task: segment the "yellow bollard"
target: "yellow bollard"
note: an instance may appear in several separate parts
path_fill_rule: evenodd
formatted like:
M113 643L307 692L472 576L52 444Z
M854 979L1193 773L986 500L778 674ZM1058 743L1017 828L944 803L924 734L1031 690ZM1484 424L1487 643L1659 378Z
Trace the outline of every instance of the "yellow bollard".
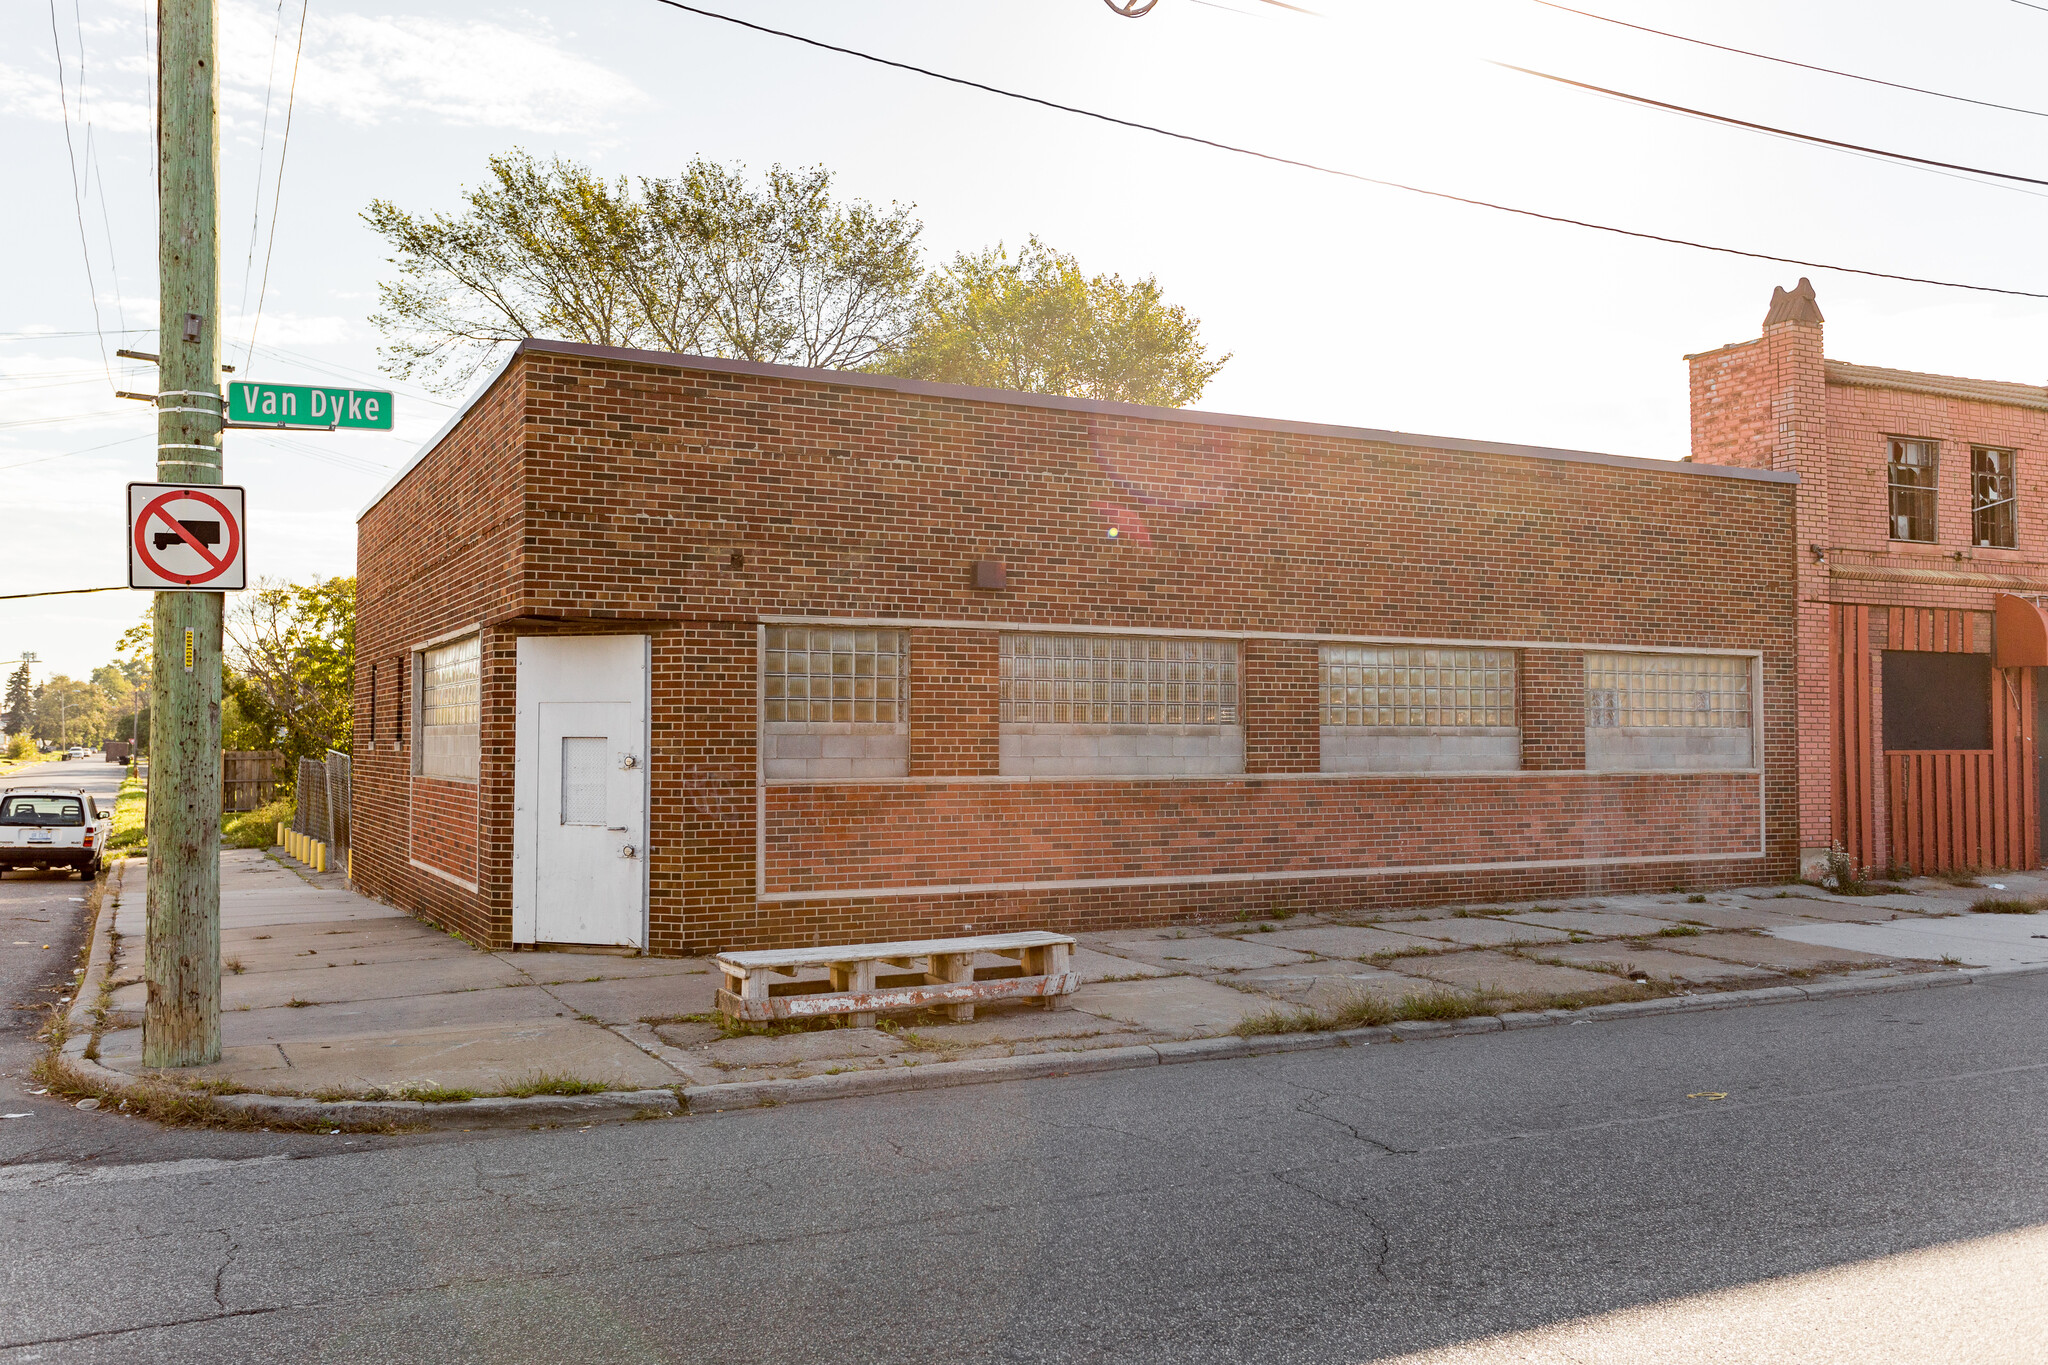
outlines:
M284 840L284 826L282 822L278 822L276 827L277 835L276 844L282 847Z
M324 842L315 841L313 865L316 872L324 872L326 868L326 846Z
M344 871L345 879L352 883L353 879L352 874L352 847L345 851L344 860Z

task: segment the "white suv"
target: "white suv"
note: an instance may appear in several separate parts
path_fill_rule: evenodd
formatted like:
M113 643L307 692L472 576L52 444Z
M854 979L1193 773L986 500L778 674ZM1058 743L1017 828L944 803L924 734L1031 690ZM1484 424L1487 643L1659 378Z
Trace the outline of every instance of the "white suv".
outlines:
M0 794L0 870L12 868L71 868L84 880L96 876L111 828L112 808L102 808L94 797L75 788L14 789Z

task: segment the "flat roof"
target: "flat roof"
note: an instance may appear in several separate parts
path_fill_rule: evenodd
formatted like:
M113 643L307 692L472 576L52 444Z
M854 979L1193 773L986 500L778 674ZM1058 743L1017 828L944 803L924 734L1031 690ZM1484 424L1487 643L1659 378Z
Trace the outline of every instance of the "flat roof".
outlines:
M826 386L885 391L930 398L1110 416L1220 428L1348 439L1416 448L1508 456L1707 477L1790 484L1799 482L1797 472L1757 469L1308 422L1123 403L930 382L866 372L809 368L531 338L521 341L449 419L371 498L359 512L359 521L439 445L522 353L534 352L588 358L649 367L792 380Z

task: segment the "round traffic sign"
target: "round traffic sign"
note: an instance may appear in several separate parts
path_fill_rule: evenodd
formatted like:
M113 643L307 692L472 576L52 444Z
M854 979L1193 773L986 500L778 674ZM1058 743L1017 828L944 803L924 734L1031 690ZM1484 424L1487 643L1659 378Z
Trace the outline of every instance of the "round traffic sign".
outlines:
M220 576L235 562L239 552L241 529L234 515L222 501L202 490L187 488L162 494L150 501L135 519L134 547L143 564L151 573L192 586L204 584ZM215 555L176 517L166 510L171 503L190 500L203 504L219 515L225 545L223 554ZM208 567L195 574L168 568L156 557L153 546L160 527L197 554Z

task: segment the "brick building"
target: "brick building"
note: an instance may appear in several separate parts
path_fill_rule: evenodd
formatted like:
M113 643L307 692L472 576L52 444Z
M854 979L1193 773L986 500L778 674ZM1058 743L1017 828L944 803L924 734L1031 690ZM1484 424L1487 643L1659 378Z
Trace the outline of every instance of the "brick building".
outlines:
M353 856L360 885L485 944L607 943L662 953L1020 927L1095 928L1283 912L1774 880L1796 866L1794 475L950 387L898 379L529 341L360 516Z
M1831 360L1823 354L1823 318L1809 282L1776 291L1759 338L1690 356L1693 461L1797 473L1801 861L1811 869L1836 844L1860 867L1908 866L1919 870L2037 866L2040 860L2041 773L2035 747L2048 692L2037 685L2039 667L2048 664L2048 622L2037 604L2048 582L2048 388L1886 369Z

